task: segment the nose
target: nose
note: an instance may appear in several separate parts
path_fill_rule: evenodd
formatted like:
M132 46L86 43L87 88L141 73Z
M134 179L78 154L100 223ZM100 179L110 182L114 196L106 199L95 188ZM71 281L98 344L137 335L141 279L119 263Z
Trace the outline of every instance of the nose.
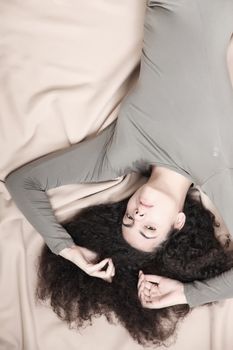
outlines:
M144 208L139 207L141 208L135 209L134 214L134 219L139 220L143 219L143 218L145 215L145 210L142 209Z

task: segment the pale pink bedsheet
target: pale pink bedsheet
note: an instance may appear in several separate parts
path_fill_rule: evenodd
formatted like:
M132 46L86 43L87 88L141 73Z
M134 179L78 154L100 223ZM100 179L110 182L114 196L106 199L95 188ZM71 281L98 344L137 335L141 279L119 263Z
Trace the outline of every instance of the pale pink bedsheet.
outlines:
M146 1L142 0L50 0L46 1L34 0L0 0L0 147L1 151L0 164L0 179L4 181L5 176L13 169L37 157L80 141L86 136L97 132L111 122L117 115L121 100L137 77L143 31L143 19ZM61 322L48 306L35 303L34 294L36 279L36 263L43 241L41 237L18 210L2 182L0 183L0 350L87 350L91 349L112 350L136 350L142 348L133 341L122 327L110 325L103 318L97 319L93 326L79 332L69 329L65 323ZM176 343L169 348L173 350L233 350L233 300L229 299L211 307L200 307L193 311L179 327ZM96 185L69 185L48 191L53 207L59 220L65 219L84 206L112 199L122 198L131 193L145 180L139 176L132 175L122 179Z

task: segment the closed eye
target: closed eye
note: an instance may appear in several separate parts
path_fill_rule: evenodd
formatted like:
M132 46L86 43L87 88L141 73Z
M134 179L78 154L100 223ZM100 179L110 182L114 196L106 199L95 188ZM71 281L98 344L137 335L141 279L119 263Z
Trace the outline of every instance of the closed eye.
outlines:
M140 235L147 239L154 239L157 237L155 236L149 236L145 235L145 233L141 231L137 231L141 234ZM122 221L122 225L128 228L132 228L133 226L133 224L126 224L123 222Z
M146 235L141 231L138 232L145 238L148 239L154 239L157 237L155 236L148 236Z
M146 226L146 229L153 231L157 230L156 229L155 227L150 226Z

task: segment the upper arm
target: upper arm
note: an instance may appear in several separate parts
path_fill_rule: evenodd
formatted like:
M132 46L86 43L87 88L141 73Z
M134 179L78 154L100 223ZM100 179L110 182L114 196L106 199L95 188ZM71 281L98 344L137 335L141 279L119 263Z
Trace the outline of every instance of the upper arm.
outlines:
M6 186L10 191L24 182L24 186L29 188L32 186L41 190L45 191L52 188L68 184L76 183L95 182L108 180L114 178L114 173L108 158L106 155L106 148L109 141L112 136L114 128L114 124L112 124L96 136L92 138L71 146L65 149L60 150L41 157L26 164L15 170L8 175L5 180Z

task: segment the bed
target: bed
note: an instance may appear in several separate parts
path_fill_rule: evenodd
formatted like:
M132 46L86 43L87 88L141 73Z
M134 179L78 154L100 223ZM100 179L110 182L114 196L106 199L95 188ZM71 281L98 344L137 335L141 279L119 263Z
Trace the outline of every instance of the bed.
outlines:
M4 185L4 179L9 172L23 164L50 152L67 147L99 132L116 118L123 98L136 81L139 71L139 63L143 37L143 20L146 8L146 0L98 0L94 1L72 0L51 0L47 1L31 0L0 0L0 51L1 55L0 80L0 225L0 350L85 350L93 349L110 350L119 349L138 350L143 348L133 341L125 330L119 325L109 325L103 316L95 320L92 326L79 331L71 329L56 316L48 305L36 302L34 294L36 282L37 263L43 244L43 240L18 209ZM232 324L233 320L233 298L211 306L198 307L180 323L174 342L169 346L170 350L233 350ZM69 185L47 191L59 222L65 221L80 209L92 204L125 198L146 180L135 173L115 180L99 184ZM233 43L227 57L229 65L233 60ZM231 72L233 82L233 68ZM162 346L159 350L166 349Z

